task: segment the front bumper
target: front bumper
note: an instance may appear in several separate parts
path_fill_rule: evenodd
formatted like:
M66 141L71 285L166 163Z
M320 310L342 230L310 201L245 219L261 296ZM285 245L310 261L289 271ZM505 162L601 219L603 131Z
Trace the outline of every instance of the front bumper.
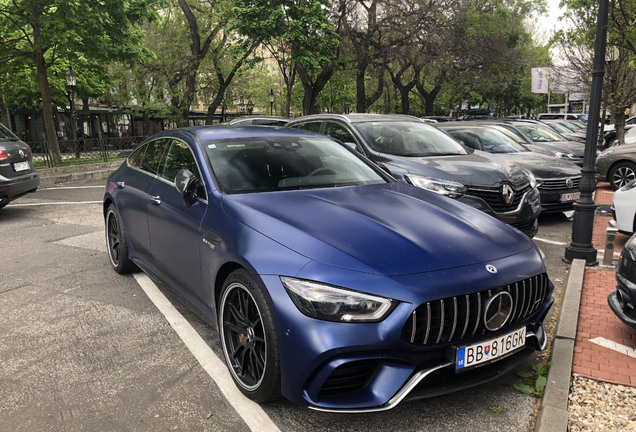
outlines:
M394 311L380 323L340 323L317 320L302 315L288 297L277 276L261 276L275 301L282 376L281 391L288 399L316 410L339 412L368 412L389 410L404 400L434 396L481 384L499 376L518 364L521 359L537 349L543 349L547 340L541 324L553 302L551 294L554 286L546 280L542 303L526 302L525 307L532 311L524 318L495 332L477 336L425 344L409 342L405 334L406 323L413 319L414 311L431 300L452 296L467 297L476 291L495 290L515 283L521 273L532 277L545 271L534 250L493 262L499 272L494 275L484 271L485 264L418 275L385 278L340 270L337 280L351 279L361 287L380 286L401 301ZM526 348L465 372L455 372L455 347L484 341L510 332L512 328L526 327ZM297 277L310 279L316 278L316 268L309 265ZM369 292L379 293L369 288Z
M629 327L636 330L636 266L629 253L623 249L616 273L616 278L617 284L615 287L615 291L608 296L608 304L615 315Z
M459 200L492 216L503 222L516 228L531 238L538 232L538 217L542 210L542 203L540 199L540 194L538 188L529 188L523 195L517 206L507 211L496 211L480 196L470 194L478 191L478 189L470 189L468 193L460 198Z
M439 396L487 383L503 375L518 366L520 361L533 353L537 349L543 350L547 344L547 337L540 323L535 326L536 332L528 331L525 349L500 359L493 363L466 372L456 373L454 361L446 359L440 359L438 363L413 369L407 380L386 403L376 406L345 408L340 407L347 399L341 398L330 401L323 400L314 405L310 405L309 408L317 411L343 413L364 413L386 411L396 407L402 401L414 400ZM394 378L399 379L404 375L400 363L391 364L391 359L383 359L376 376L382 381L388 381ZM377 386L374 379L369 382L367 391L371 395ZM369 403L374 400L370 397Z
M541 199L542 213L553 213L573 210L573 205L576 200L567 200L563 203L561 199L564 195L580 192L578 188L559 189L555 190L553 189L547 190L539 188Z

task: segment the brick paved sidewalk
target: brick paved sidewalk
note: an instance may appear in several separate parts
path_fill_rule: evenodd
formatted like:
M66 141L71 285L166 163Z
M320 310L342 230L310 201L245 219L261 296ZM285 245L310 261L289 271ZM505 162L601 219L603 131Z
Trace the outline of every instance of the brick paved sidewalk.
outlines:
M612 312L607 303L607 296L614 291L615 281L615 267L596 266L586 268L584 276L573 362L573 371L583 376L616 384L636 386L636 332L623 324ZM599 252L599 262L603 262L603 253L614 253L615 261L629 236L618 233L614 243L614 249L605 251L607 238L606 229L612 217L597 213L595 216L592 242ZM595 202L602 205L611 205L613 192L607 183L598 183Z

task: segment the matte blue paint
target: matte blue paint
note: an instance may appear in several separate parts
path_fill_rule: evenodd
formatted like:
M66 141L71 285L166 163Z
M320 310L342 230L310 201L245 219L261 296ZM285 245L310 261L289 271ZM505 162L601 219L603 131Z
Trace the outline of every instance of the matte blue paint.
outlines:
M278 334L282 375L282 395L298 403L325 408L366 408L384 405L422 365L443 364L454 347L445 344L431 347L414 346L401 340L400 335L404 323L418 306L427 301L495 288L546 272L539 252L529 239L508 226L471 207L402 182L390 182L373 185L225 195L219 191L202 145L210 140L260 136L307 136L311 134L291 129L206 127L162 132L160 136L177 138L189 144L199 163L207 192L207 201L200 200L187 209L174 187L162 180L124 165L109 177L105 197L117 206L128 236L131 258L147 271L165 282L195 305L215 324L217 318L215 284L220 267L228 263L246 268L260 285L273 312ZM394 299L396 307L383 321L376 323L342 323L322 321L304 316L291 300L280 280L281 275L307 279ZM365 389L346 397L320 398L319 392L324 381L337 366L354 360L378 359L379 370ZM551 304L551 299L524 322L531 331L540 330L541 322ZM213 246L203 241L205 231L213 234L222 240ZM149 197L161 195L161 205L152 204ZM494 275L485 270L486 263L499 269ZM121 180L127 184L122 190L112 185Z

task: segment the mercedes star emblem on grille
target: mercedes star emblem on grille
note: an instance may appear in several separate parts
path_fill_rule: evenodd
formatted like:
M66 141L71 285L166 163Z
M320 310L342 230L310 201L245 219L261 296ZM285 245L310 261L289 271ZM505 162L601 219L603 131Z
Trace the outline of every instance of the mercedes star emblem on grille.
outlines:
M501 291L488 300L485 308L484 317L484 324L486 328L491 331L495 331L498 330L504 326L511 314L513 307L513 300L511 295L505 291Z

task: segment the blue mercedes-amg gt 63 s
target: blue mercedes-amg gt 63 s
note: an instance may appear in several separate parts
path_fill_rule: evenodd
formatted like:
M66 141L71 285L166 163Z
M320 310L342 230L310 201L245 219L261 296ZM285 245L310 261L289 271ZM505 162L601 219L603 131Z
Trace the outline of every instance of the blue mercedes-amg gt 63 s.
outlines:
M398 181L354 151L328 137L294 129L208 126L164 131L143 142L108 179L103 203L109 259L116 272L127 274L138 267L182 296L206 317L219 334L225 361L237 386L248 397L260 403L283 397L318 410L341 412L365 412L391 409L402 401L441 394L483 383L518 365L520 359L547 344L542 322L553 302L552 287L539 250L526 235L480 211L450 198Z

